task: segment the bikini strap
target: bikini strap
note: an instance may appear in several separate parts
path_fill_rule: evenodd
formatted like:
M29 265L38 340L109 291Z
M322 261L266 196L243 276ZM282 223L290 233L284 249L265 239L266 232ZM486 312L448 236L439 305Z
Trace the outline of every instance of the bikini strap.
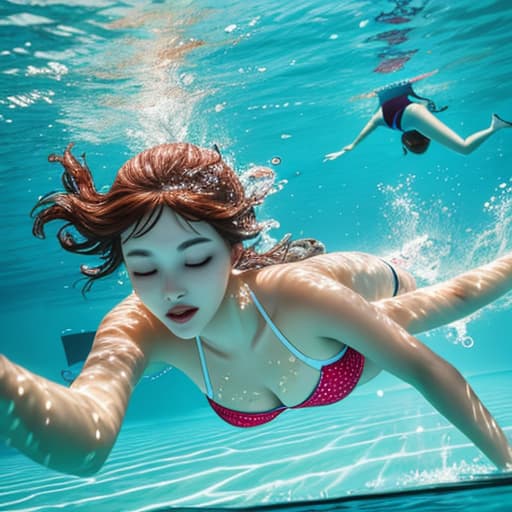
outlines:
M304 354L291 344L274 323L253 292L249 290L250 295L256 307L273 332L281 343L298 359L309 366L315 369L320 370L325 366L333 363L341 359L348 348L347 345L336 355L326 360L320 360L312 358ZM202 343L200 337L196 336L195 338L203 375L207 396L213 400L213 390Z
M196 335L196 343L199 355L202 369L204 381L208 398L213 399L213 391L206 361L204 351L200 337Z
M325 366L333 363L339 360L345 353L348 347L346 346L336 355L326 360L320 360L312 358L304 354L293 345L289 341L282 333L274 323L266 311L253 292L249 290L250 295L256 307L273 332L281 343L298 359L309 366L320 371Z

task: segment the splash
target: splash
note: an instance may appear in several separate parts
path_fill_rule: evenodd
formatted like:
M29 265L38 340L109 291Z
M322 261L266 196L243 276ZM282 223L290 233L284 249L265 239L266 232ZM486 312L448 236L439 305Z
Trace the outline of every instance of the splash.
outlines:
M441 483L448 483L470 481L487 474L492 473L493 470L488 466L478 462L468 463L463 460L459 463L455 463L448 465L443 459L443 467L427 470L415 470L409 472L397 479L396 484L398 488L415 488L427 485L438 485Z
M421 286L432 284L441 278L443 260L449 256L451 251L451 232L450 225L451 211L438 199L431 205L419 199L419 195L413 190L415 175L407 175L404 183L400 183L396 186L379 184L378 189L387 199L382 214L387 221L389 229L388 240L392 240L399 246L390 250L383 250L384 256L391 261L405 269L409 270L417 279Z
M271 219L260 223L262 226L262 231L258 240L256 244L255 248L258 252L263 253L268 251L272 249L276 244L279 241L269 233L273 229L279 229L280 225L279 222L273 219Z
M479 233L471 229L465 229L465 240L453 242L452 233L460 232L459 226L455 225L450 209L439 199L432 202L422 201L413 187L415 175L408 175L403 183L394 186L387 184L379 184L378 189L387 199L382 215L387 220L389 229L388 240L393 240L397 247L382 251L386 259L407 270L416 277L419 286L427 286L449 278L458 273L488 262L504 254L509 250L512 237L512 179L497 186L483 206L483 210L490 218L488 225ZM444 327L446 339L465 348L472 348L475 342L468 332L468 325L483 314L481 309L473 314ZM505 297L487 307L494 310L506 310L512 306L512 297Z
M510 242L512 238L512 177L508 183L504 182L498 185L488 200L483 203L483 211L490 216L492 220L488 228L481 233L475 235L473 245L470 249L469 254L470 261L487 261L497 256L505 253L510 246Z
M81 139L97 144L108 142L120 142L127 145L131 151L138 151L164 142L192 140L199 144L209 145L206 140L207 125L202 116L198 116L197 107L212 91L209 86L198 85L196 69L189 65L190 54L205 44L203 40L187 36L187 29L196 22L198 16L187 2L174 2L172 13L164 4L150 11L141 6L134 6L116 10L118 18L106 24L104 28L109 31L109 38L93 37L84 45L81 53L74 56L70 64L70 83L79 83L82 95L76 95L72 101L59 103L64 115L60 122L67 125L72 132L78 131Z

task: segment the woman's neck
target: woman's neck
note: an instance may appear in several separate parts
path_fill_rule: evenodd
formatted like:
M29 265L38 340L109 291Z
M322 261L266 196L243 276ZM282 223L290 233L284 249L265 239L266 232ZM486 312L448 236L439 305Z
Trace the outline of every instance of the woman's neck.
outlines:
M214 317L200 335L203 344L221 356L229 357L236 352L245 352L250 349L251 343L260 326L260 317L253 303L249 293L249 288L240 275L232 273L224 297Z

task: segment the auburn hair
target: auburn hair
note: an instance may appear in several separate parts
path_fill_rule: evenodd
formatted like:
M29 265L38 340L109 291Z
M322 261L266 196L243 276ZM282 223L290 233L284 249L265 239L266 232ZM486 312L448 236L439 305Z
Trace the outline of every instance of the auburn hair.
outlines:
M56 234L61 245L68 252L100 256L102 263L95 267L81 265L80 270L87 279L83 292L88 291L95 280L113 273L123 262L121 243L127 238L141 236L153 227L165 206L172 208L175 212L189 221L207 221L231 245L257 238L264 226L256 221L254 207L263 202L269 188L247 196L241 181L231 167L225 163L218 152L186 143L170 143L159 145L143 151L126 162L119 170L109 191L103 194L96 190L91 173L82 155L82 164L71 152L73 144L69 144L62 156L53 154L49 156L49 162L59 162L63 168L62 180L64 191L50 193L39 200L32 211L34 236L44 238L45 223L55 220L66 221ZM252 246L244 248L234 268L241 270L257 268L286 261L290 243L287 235L267 252L257 253ZM315 254L307 250L301 260ZM122 235L131 227L129 234L122 240Z

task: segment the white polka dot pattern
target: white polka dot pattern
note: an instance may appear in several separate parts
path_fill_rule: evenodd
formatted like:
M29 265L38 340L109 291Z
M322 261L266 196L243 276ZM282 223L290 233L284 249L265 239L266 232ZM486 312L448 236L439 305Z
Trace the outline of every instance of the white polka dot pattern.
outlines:
M364 366L364 356L349 347L341 359L322 368L320 380L316 388L309 398L301 404L293 408L299 408L326 405L338 402L347 396L356 386L362 373Z
M293 407L294 409L308 407L327 405L335 403L346 397L356 387L364 367L364 356L349 347L342 358L326 366L322 367L319 382L309 398L302 403ZM225 421L236 427L251 427L270 422L287 409L287 407L282 406L272 410L258 413L248 413L236 411L225 407L207 397L208 401L215 412Z

